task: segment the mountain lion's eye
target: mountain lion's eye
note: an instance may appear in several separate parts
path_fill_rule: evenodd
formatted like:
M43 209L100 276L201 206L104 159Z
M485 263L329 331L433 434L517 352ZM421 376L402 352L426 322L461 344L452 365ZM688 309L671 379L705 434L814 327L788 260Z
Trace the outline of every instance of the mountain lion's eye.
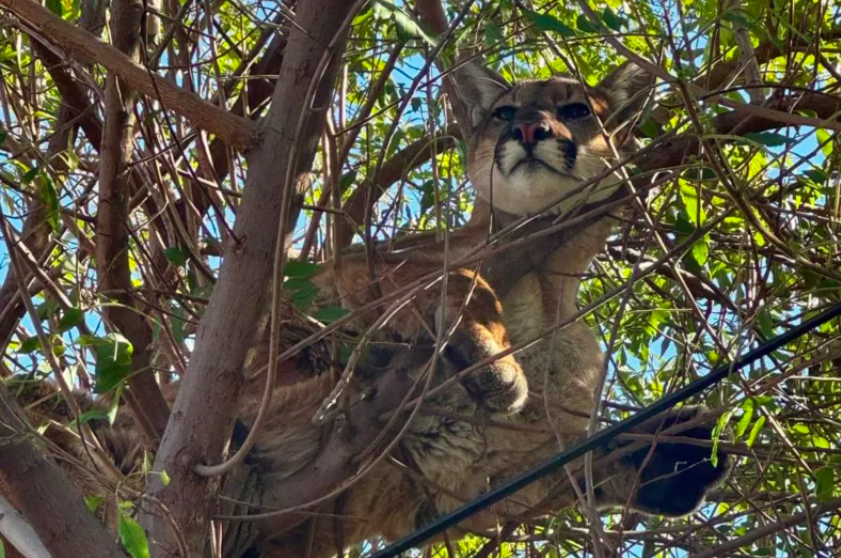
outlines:
M568 120L580 119L588 116L591 114L589 106L583 103L573 103L562 106L558 108L558 113L561 118Z
M497 119L505 121L509 121L513 120L515 116L518 109L514 106L507 105L496 108L493 112L493 117Z

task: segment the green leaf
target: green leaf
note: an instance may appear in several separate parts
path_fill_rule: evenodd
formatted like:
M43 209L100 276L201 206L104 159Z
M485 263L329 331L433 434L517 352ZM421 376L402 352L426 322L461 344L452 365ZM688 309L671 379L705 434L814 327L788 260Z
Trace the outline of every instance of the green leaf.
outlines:
M317 289L307 290L302 289L302 290L295 291L292 297L292 301L295 307L302 312L307 310L312 304L317 294Z
M115 391L114 395L111 400L107 414L107 419L110 425L113 425L116 419L119 409L123 386L118 386Z
M305 311L311 305L318 292L317 286L308 279L303 277L294 277L286 280L283 284L283 288L292 293L292 302L298 310Z
M816 130L816 136L819 144L823 153L826 157L830 157L832 155L834 144L832 137L827 130L821 128Z
M774 337L775 333L773 322L771 318L770 311L766 308L762 308L759 313L758 317L758 321L760 330L764 336L768 339Z
M32 182L39 172L39 167L33 167L26 172L20 181L24 184L28 184Z
M51 298L47 298L44 302L37 307L36 312L41 320L45 320L51 317L57 313L60 308L58 304L55 300Z
M754 412L754 403L752 399L748 399L742 406L743 411L744 411L740 419L737 424L736 431L736 435L740 438L743 436L751 422Z
M166 259L175 265L181 267L185 267L188 260L186 252L179 246L172 246L174 247L169 247L163 250L163 253Z
M579 14L576 20L576 27L583 32L588 33L598 33L598 28L591 23L587 17L583 14Z
M171 480L171 479L166 470L162 470L160 474L161 481L164 486L168 486L170 484Z
M433 180L427 180L421 187L420 213L424 214L431 208L435 206L436 200L434 185L435 185Z
M680 189L680 196L686 211L686 215L693 227L693 229L704 224L706 220L706 213L702 203L700 202L696 188L686 183L682 183Z
M611 7L606 7L602 15L602 19L607 27L615 31L619 32L624 22L624 20L616 15L610 8Z
M317 290L316 285L310 280L306 278L291 278L284 281L283 286L284 289L292 291L307 290Z
M59 332L63 333L83 323L83 311L79 308L74 308L67 309L59 322Z
M182 307L178 307L173 311L173 315L171 318L171 323L173 338L176 344L180 345L187 338L186 322L184 318L186 312Z
M341 307L323 307L317 311L313 317L319 321L326 324L334 322L349 313L349 310Z
M39 189L40 199L47 211L47 220L54 232L57 232L59 228L59 199L55 188L51 180L44 175L41 180L41 184Z
M835 484L834 480L835 474L835 468L831 466L826 466L815 470L814 474L816 486L815 485L815 490L818 502L823 504L829 501L832 497Z
M312 276L319 272L321 266L317 264L309 262L292 260L294 261L288 261L284 269L283 273L285 277L296 278L307 278Z
M766 420L766 416L760 416L754 424L746 441L747 447L752 447L756 440Z
M109 416L107 411L100 409L93 409L79 414L78 420L83 424L93 420L108 420Z
M46 7L52 12L61 18L63 15L63 8L61 0L46 0Z
M33 336L26 339L22 340L18 348L17 352L20 354L29 354L35 351L40 349L41 345L39 340L37 336Z
M811 434L809 426L805 424L799 423L795 423L791 428L796 432L807 436Z
M640 131L648 137L654 139L661 135L661 131L659 127L656 122L652 119L647 119L640 127Z
M719 419L712 432L713 444L711 455L711 462L714 467L717 466L718 457L718 453L717 451L721 436L724 432L733 414L733 410L727 410Z
M121 542L125 548L133 558L150 558L150 553L146 534L142 527L133 519L125 514L120 514L120 520L118 530Z
M742 15L732 12L728 12L723 15L723 19L730 22L735 23L740 26L747 28L751 27L751 22L747 18Z
M66 351L66 347L65 347L61 338L57 335L53 335L51 341L51 350L54 355L60 357L64 355Z
M86 505L91 512L95 512L105 499L105 496L93 496L84 498Z
M769 147L775 147L785 145L790 145L796 143L795 139L787 137L781 134L773 132L761 132L757 133L753 132L744 134L744 138Z
M716 173L710 168L706 166L697 166L686 169L684 172L684 176L689 180L693 181L716 180Z
M504 42L505 38L500 28L491 21L487 21L484 26L485 32L484 41L487 46L491 46L497 43Z
M574 37L576 34L575 30L563 23L559 20L552 16L539 13L537 11L527 10L523 10L525 14L534 24L538 30L555 32L564 37Z
M340 178L340 191L345 192L356 180L358 174L356 170L345 172Z
M828 179L828 175L823 170L819 169L811 169L803 174L813 182L817 184L824 184Z
M702 237L692 246L691 253L695 261L699 266L703 266L707 262L709 255L709 247L704 237Z
M0 144L1 146L5 142L8 137L8 131L4 130L0 131Z
M379 14L387 13L391 15L396 27L397 34L401 41L407 42L415 38L422 39L432 46L436 46L438 42L436 34L419 21L412 15L406 12L397 6L384 0L376 0L375 8L382 10Z
M93 347L96 355L96 362L95 373L96 381L95 392L100 393L109 391L117 387L131 372L131 367L133 347L127 339L118 333L110 333L104 337L80 336L79 341L82 345Z

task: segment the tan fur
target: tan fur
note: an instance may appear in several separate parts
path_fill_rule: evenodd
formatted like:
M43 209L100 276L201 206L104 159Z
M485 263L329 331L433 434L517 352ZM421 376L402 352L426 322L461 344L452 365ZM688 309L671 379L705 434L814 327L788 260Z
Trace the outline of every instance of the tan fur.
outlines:
M577 321L521 352L479 369L428 403L447 412L419 414L392 455L397 464L383 460L340 496L312 510L322 516L282 516L240 525L238 553L251 546L264 558L326 558L343 548L377 536L391 541L583 439L604 359L594 336L583 321ZM559 117L559 106L589 102L600 118L622 123L619 106L632 99L635 91L621 70L598 88L587 90L569 80L531 81L512 89L483 74L472 80L468 66L459 79L472 110L476 131L470 142L469 173L480 197L479 210L493 199L495 220L503 225L520 215L546 209L559 212L581 203L602 199L616 188L612 179L558 206L557 201L564 194L600 172L613 156L595 120L573 121ZM460 316L436 384L472 363L530 339L549 326L574 315L580 281L612 230L612 220L604 217L557 249L542 256L532 270L510 269L518 279L496 297L490 285L467 269L449 273L446 307L440 313L440 283L419 292L413 304L391 317L375 340L399 339L412 343L437 337L439 324L451 325ZM293 477L311 465L329 432L310 420L334 386L323 360L309 369L310 379L278 388L267 424L260 431L247 488L232 495L270 509L277 506ZM334 283L344 307L358 308L442 267L443 255L433 248L411 256L374 254L371 268L378 281L372 285L368 266L361 254L344 258L337 277L330 268L315 277L322 303L330 304ZM546 511L533 509L567 478L560 474L535 484L503 503L474 517L461 527L481 531L490 530L509 517ZM640 472L632 462L621 462L600 473L599 502L606 505L630 502L640 510L658 511L629 492ZM538 122L557 139L558 154L547 143L533 152L546 158L514 172L518 149L512 126ZM488 223L477 218L473 227L453 237L449 258L459 258L484 242ZM260 383L257 379L248 386L239 406L239 418L248 426L254 420ZM499 106L514 106L518 114L510 123L502 123L492 115ZM381 317L379 310L362 315L354 325L361 332ZM532 429L485 427L487 418ZM548 509L570 504L568 496L551 502ZM722 476L713 474L700 489L717 484ZM363 373L356 387L362 390L371 378ZM570 161L570 142L577 146L574 161ZM699 502L687 503L685 513ZM255 364L266 358L263 350ZM525 400L526 379L530 396Z
M593 204L616 192L617 174L560 203L562 197L609 167L617 159L608 141L620 152L634 147L625 120L640 105L651 79L626 64L593 89L564 78L525 82L510 88L488 86L496 77L468 65L461 76L474 116L475 132L469 143L468 174L482 201L493 204L492 211L497 223L503 226L523 215L546 210L560 214L577 205ZM603 367L603 355L593 334L580 319L515 355L526 373L531 396L524 410L505 419L554 434L490 428L483 432L488 450L454 490L470 498L542 462L586 437L588 418L592 411L597 381ZM609 216L598 220L548 255L501 296L505 326L514 345L527 342L552 325L567 321L577 312L577 296L581 280L613 229L615 220ZM533 513L559 483L566 483L563 472L533 484L504 503L471 519L467 524L474 530L492 530L501 517ZM602 472L598 494L600 506L631 504L642 511L657 511L631 494L640 471L630 463L620 463ZM550 137L525 148L515 128L538 123ZM605 131L595 117L565 118L564 107L582 103L608 125ZM720 483L728 467L723 458L721 468L709 472L706 489ZM438 512L447 512L459 504L444 494L435 497ZM501 106L517 109L514 117L507 121L496 116ZM700 499L673 507L679 516L700 504ZM461 238L465 250L478 243L478 232L476 238ZM575 144L575 161L570 161L568 144ZM554 508L569 503L568 499L555 502ZM476 231L487 229L479 222Z
M486 282L469 270L456 270L448 274L445 311L441 316L441 280L418 291L412 302L392 316L374 339L431 345L439 320L443 319L448 349L436 371L434 387L466 366L511 347L502 321L500 303ZM265 425L261 428L251 458L254 463L243 491L224 495L272 508L273 498L283 496L284 481L303 469L315 458L330 429L330 423L319 427L312 420L335 383L325 362L297 360L298 373L309 378L287 387L280 378ZM426 498L416 483L396 468L385 463L373 469L341 499L347 502L340 514L355 518L341 525L342 539L349 543L377 535L396 537L410 529ZM352 255L343 261L341 271L335 275L330 267L313 278L324 304L337 304L330 298L334 282L343 305L353 310L442 268L434 259L416 255L411 259L375 265L377 281L369 280L366 262ZM528 392L522 369L510 355L476 370L429 402L468 415L501 415L520 410ZM99 511L113 515L115 488L102 480L105 476L77 465L88 461L79 439L64 426L73 420L66 406L51 386L38 382L18 398L22 404L40 402L27 410L33 425L55 422L45 434L62 463L68 454L77 461L64 468L83 497L109 497ZM424 467L447 456L477 429L471 425L421 416L407 431L406 448L420 443L418 465ZM304 555L309 531L315 524L305 516L291 523L288 516L243 525L257 529L244 535L268 557L295 549L293 555ZM143 478L137 472L142 456L142 442L127 413L121 411L113 427L97 421L94 429L123 472L142 484ZM258 410L263 375L247 383L236 415L249 428ZM320 530L314 544L320 556L336 549L332 528ZM362 364L354 384L357 391L376 383L376 369ZM469 460L446 459L453 474L460 474L478 455ZM380 314L374 310L357 321L360 327L368 327ZM253 371L265 364L266 351L260 350L252 363ZM177 383L165 386L165 396L171 404L177 393ZM283 338L286 347L316 330L303 328L298 338ZM298 529L276 541L281 530L303 523ZM408 370L409 374L418 375L427 362ZM94 408L92 401L81 395L84 409ZM295 311L286 303L284 312L287 316ZM116 519L107 522L115 530ZM350 400L357 398L351 387Z
M323 558L336 552L338 547L378 536L390 540L405 535L421 523L453 509L585 438L603 357L595 337L583 321L576 321L516 355L528 379L530 396L523 410L497 419L532 429L483 428L481 420L468 422L436 417L422 417L402 442L396 458L420 472L429 482L425 486L379 466L362 483L350 489L334 512L348 519L309 521L306 526L275 537L263 556L278 558L305 556ZM605 82L605 88L586 90L570 80L530 81L500 95L499 90L475 94L494 98L483 106L473 99L477 128L470 142L469 175L482 201L494 201L494 218L503 226L519 215L545 209L559 212L578 204L600 200L616 190L615 177L560 205L552 206L563 194L601 172L614 157L596 121L566 122L556 116L556 106L592 100L593 109L604 121L623 114L622 106L636 93L621 70ZM600 219L536 263L528 273L514 267L508 272L521 278L501 293L504 323L512 343L527 342L547 327L571 317L577 310L576 299L581 279L613 228L613 218ZM578 146L575 164L559 173L537 168L523 177L512 177L494 168L494 157L501 152L500 139L507 132L492 116L493 108L510 104L518 106L518 119L545 120L555 135ZM540 513L570 504L569 492L546 505L547 497L567 482L563 473L536 483L510 499L467 520L461 527L479 531L492 530L507 518ZM638 465L627 459L597 471L599 506L622 505L628 502L641 511L657 512L656 506L636 498L632 491L640 475ZM459 258L484 243L490 212L473 222L473 227L451 238L449 258ZM699 482L702 490L720 483L728 464L721 455L721 467ZM455 395L446 408L455 414L470 415L469 409L462 408L464 400ZM697 497L674 508L673 515L685 514L701 502ZM616 135L619 150L629 148L628 133ZM441 253L426 251L423 257L441 260ZM450 436L439 440L446 422ZM624 119L615 117L611 130ZM464 531L460 529L450 535L455 538ZM663 420L678 420L678 413ZM563 159L548 157L550 163ZM697 409L685 413L693 417ZM666 458L666 469L673 464Z

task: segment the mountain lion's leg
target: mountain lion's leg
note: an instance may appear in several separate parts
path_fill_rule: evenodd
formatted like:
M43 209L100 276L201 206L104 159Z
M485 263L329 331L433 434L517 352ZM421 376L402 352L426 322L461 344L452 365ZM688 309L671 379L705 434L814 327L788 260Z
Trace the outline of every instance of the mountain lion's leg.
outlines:
M442 316L441 281L418 289L414 300L388 319L383 328L407 341L425 338L430 343L430 334L437 334L437 326L443 323L446 343L443 354L457 369L462 370L481 361L490 360L510 346L506 328L502 321L502 308L498 299L486 282L469 270L453 270L448 273L446 298ZM354 259L343 260L336 282L342 305L351 310L365 305L375 300L378 293L386 296L422 277L442 270L442 263L427 261L414 261L378 266L376 281L377 288L373 289L366 264ZM508 355L491 361L461 378L461 385L487 410L494 413L508 413L520 410L529 392L525 376L513 356ZM323 274L314 280L325 293L334 278L333 272ZM369 325L379 316L373 312L363 317L364 325Z
M706 494L725 480L730 470L731 464L727 453L716 451L716 464L712 459L712 450L708 444L670 443L665 434L662 440L652 442L622 458L619 462L609 467L597 481L596 493L599 505L605 507L630 505L633 509L644 513L668 516L682 516L695 511L703 502ZM675 425L695 419L707 409L700 406L688 406L659 415L641 427L632 431L636 433L657 434ZM700 423L674 435L709 442L712 437L713 427ZM619 450L634 442L626 441L612 441L605 450Z

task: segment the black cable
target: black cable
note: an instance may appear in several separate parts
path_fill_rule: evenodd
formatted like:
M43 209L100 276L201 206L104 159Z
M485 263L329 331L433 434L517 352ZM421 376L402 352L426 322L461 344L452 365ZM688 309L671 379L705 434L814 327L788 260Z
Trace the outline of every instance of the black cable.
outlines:
M726 378L732 372L737 371L806 334L830 320L841 315L841 302L784 333L768 341L737 359L734 363L718 367L702 378L698 379L624 420L598 432L580 443L487 493L480 496L475 500L437 519L420 529L374 554L371 558L392 558L427 541L434 536L526 487L619 435L686 400Z

